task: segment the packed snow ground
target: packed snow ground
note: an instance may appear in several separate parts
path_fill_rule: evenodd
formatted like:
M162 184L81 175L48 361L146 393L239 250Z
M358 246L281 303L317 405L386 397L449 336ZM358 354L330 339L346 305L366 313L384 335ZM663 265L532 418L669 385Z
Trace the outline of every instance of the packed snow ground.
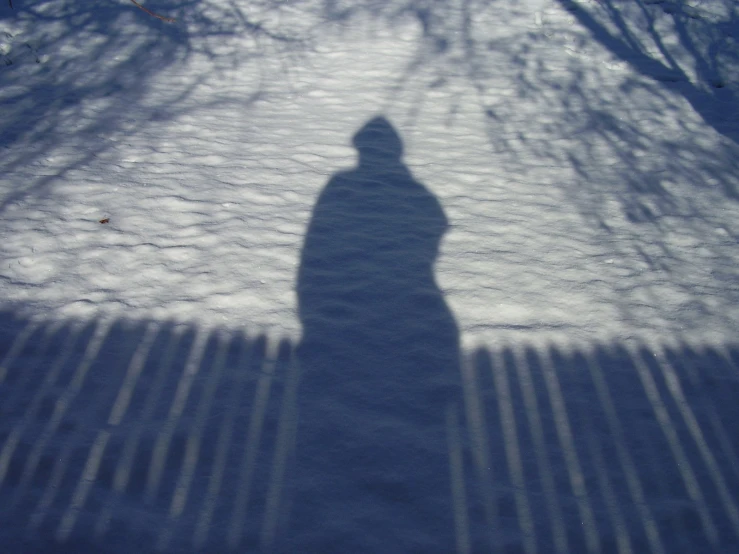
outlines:
M356 166L359 154L351 141L368 121L383 115L402 139L404 165L441 206L448 225L433 267L435 280L454 318L465 357L479 345L495 359L507 360L507 344L519 349L510 361L486 362L483 354L471 367L505 366L521 380L522 397L496 404L503 418L535 418L537 390L551 401L551 433L533 428L531 444L519 448L541 475L561 471L572 488L562 514L551 508L553 551L568 552L565 526L584 516L582 549L596 551L599 515L585 506L564 405L586 418L588 401L602 409L603 428L618 438L623 431L616 414L655 410L651 439L675 455L666 462L652 452L651 468L682 463L681 450L639 355L621 346L646 343L669 393L717 493L698 494L700 477L680 476L708 539L676 538L685 549L724 547L739 528L734 503L724 495L737 487L736 440L724 436L734 411L728 397L710 410L702 391L690 409L704 411L723 453L714 459L673 384L719 367L721 376L707 376L732 392L737 385L735 340L739 323L739 101L739 16L732 0L618 2L614 0L424 1L255 1L147 2L147 7L178 20L168 25L123 1L44 0L0 7L0 238L0 304L5 319L0 384L23 365L23 330L51 337L27 357L31 367L46 368L63 349L55 333L84 338L84 322L132 321L99 341L122 356L119 385L140 337L187 336L175 324L247 333L246 351L257 335L296 342L303 336L296 287L303 248L318 198L334 176ZM551 368L620 367L638 377L644 399L611 408L606 385L593 376L595 389L583 397L550 381ZM518 524L489 543L529 552L546 549L533 538L542 518L518 493L526 482L515 470L507 481ZM486 465L477 403L465 387L466 417L478 471ZM658 472L629 473L640 452L615 440L631 501L640 503L633 479L647 481ZM663 506L654 501L641 539L650 551L671 550L649 522ZM38 436L10 421L26 409L19 401L6 410L7 437ZM457 532L472 520L471 544L457 538L458 551L475 550L474 517L460 510L455 521ZM514 468L517 445L499 421L501 453ZM565 452L552 469L538 454L550 438ZM69 408L89 445L99 429L84 426L84 408ZM18 455L7 440L0 454L0 471L9 470ZM167 438L180 407L150 427ZM609 510L615 503L602 503L615 529L634 522ZM541 389L531 384L521 367L541 368ZM595 465L582 469L608 491L610 486ZM531 362L528 347L548 352L553 362ZM208 334L203 330L190 364L197 368ZM627 535L614 531L614 549L629 552ZM54 416L38 437L56 436L58 422ZM30 486L32 470L20 470L20 489ZM543 496L551 502L556 486L543 481ZM730 523L715 523L714 500ZM486 522L492 522L490 498L482 498ZM65 536L66 517L53 525L57 536ZM508 382L496 375L495 389L505 391ZM600 352L601 344L615 345L616 354ZM176 379L161 390L182 390ZM134 346L115 347L108 336ZM101 386L113 400L118 388ZM454 414L443 425L455 429Z
M124 3L32 2L2 14L4 66L2 73L2 291L5 305L30 316L60 317L101 315L166 318L261 328L290 337L300 336L294 285L301 245L317 196L332 174L356 163L350 137L372 116L383 113L403 137L408 168L440 201L450 222L436 267L437 278L465 338L611 338L638 335L701 338L712 341L734 336L739 315L736 254L739 145L707 124L675 86L641 73L601 45L576 18L583 9L607 20L609 2L452 2L441 5L354 2L327 8L316 2L204 2L196 9L163 3L156 8L180 18L169 26ZM713 63L726 79L735 79L736 41L728 29L719 38L696 30L696 38L715 43L685 46L663 2L647 8L655 18L652 37L637 7L619 4L640 54L680 67L724 119L732 114L711 93L724 91L733 100L737 82L714 90L700 79L703 66ZM698 5L705 26L733 20L718 1ZM712 48L735 54L728 60L699 53Z

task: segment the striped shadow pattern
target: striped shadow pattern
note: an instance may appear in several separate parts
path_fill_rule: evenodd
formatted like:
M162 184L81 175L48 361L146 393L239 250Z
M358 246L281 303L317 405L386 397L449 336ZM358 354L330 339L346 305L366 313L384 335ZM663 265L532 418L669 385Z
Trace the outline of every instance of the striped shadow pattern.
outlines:
M292 342L236 330L165 322L116 320L72 321L30 321L5 311L0 322L0 537L2 551L92 553L279 552L290 527L290 511L300 499L291 493L301 463L295 440L300 431L300 368ZM463 354L458 400L442 408L449 476L448 523L455 532L457 553L623 553L726 552L739 550L739 437L734 428L739 417L739 345L695 345L677 341L669 344L627 343L537 347L513 344L494 348L483 346Z

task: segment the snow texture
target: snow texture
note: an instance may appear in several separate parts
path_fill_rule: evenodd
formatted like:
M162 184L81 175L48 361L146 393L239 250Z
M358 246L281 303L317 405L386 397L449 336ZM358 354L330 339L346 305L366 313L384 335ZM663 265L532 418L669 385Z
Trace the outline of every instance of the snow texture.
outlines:
M739 446L735 432L739 386L739 11L733 0L498 0L347 0L147 2L147 8L177 20L166 24L125 1L30 0L0 7L0 508L0 552L271 552L342 553L729 552L739 550Z

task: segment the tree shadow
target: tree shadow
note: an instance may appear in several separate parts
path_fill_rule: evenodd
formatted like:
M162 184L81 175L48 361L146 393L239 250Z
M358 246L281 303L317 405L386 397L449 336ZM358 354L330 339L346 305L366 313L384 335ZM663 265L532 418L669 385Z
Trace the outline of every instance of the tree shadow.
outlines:
M91 7L87 4L68 4L44 0L26 5L22 3L0 10L0 161L7 181L0 197L0 214L15 204L51 195L58 182L105 155L108 166L115 166L119 158L119 143L147 130L155 134L163 126L194 109L188 100L207 75L199 74L189 81L163 87L160 77L175 66L184 65L198 57L209 60L211 74L265 54L261 43L296 47L302 40L294 33L253 23L235 6L216 7L208 3L188 1L173 7L157 6L163 15L176 17L175 24L166 23L141 11L129 2ZM232 37L251 37L254 43L251 52L222 47ZM280 6L267 6L265 10L279 11Z
M444 422L445 411L457 395L459 351L457 326L434 279L433 266L448 222L437 199L413 177L402 161L402 141L391 124L383 116L370 120L352 139L360 155L357 168L333 176L316 203L302 252L297 288L303 335L298 351L302 375L298 402L297 477L293 492L290 540L304 552L451 552L454 546L454 530L450 492L448 454Z
M611 0L601 0L597 12L579 8L568 0L558 0L598 42L615 56L628 63L636 72L659 81L668 89L682 95L707 124L723 135L738 143L736 82L732 82L739 58L734 38L739 21L735 5L726 2L726 17L677 2L662 0L641 1L630 5L619 6ZM664 14L670 19L679 43L688 55L689 59L676 55L668 37L661 34L659 19ZM695 71L695 79L689 76L691 64ZM637 29L640 24L647 32Z

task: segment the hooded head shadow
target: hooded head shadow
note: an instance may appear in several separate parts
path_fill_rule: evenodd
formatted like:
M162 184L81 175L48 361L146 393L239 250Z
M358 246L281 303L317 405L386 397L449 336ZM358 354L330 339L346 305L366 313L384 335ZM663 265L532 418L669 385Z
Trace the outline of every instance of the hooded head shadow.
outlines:
M403 145L399 135L385 117L376 117L363 126L352 139L358 153L357 167L332 177L317 200L303 247L297 285L298 303L303 335L298 351L302 372L298 403L297 474L291 522L297 538L294 545L304 551L319 552L448 552L453 551L453 514L449 492L449 464L444 423L445 410L457 393L459 355L457 326L434 279L434 265L448 222L436 197L413 177L402 161Z

